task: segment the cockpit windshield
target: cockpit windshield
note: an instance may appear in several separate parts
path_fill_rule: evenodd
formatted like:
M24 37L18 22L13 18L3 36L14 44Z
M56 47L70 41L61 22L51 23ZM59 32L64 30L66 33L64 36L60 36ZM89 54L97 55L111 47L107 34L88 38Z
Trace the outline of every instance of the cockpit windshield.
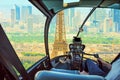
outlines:
M46 56L45 52L44 41L44 27L46 19L46 16L41 12L34 6L28 1L26 0L22 1L24 0L2 0L4 1L0 1L0 23L3 27L4 31L5 31L8 38L9 38L10 42L15 50L15 51L17 54L22 63L26 70L27 69L30 67L42 58Z
M83 32L80 33L78 37L80 37L82 40L82 44L84 44L86 46L84 50L84 52L92 54L93 53L98 53L100 56L102 58L109 62L111 62L119 52L120 48L120 42L119 38L120 34L120 30L118 26L119 26L119 16L118 18L120 11L116 9L115 9L97 8L92 14L87 21L83 27ZM92 9L93 8L71 8L60 12L53 18L51 24L50 23L49 34L49 43L50 57L53 58L57 56L68 54L66 53L69 52L69 44L72 43L73 37L76 36L76 35L79 30L79 29L86 17ZM57 37L58 38L61 36L66 39L64 39L60 38L58 41ZM63 16L63 17L60 22L60 15L61 17ZM91 58L93 58L92 56Z

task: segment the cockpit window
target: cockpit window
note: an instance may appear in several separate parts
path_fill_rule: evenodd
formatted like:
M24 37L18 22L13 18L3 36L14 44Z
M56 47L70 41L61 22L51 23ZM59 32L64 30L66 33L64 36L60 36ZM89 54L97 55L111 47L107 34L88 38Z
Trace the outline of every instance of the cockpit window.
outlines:
M72 3L79 2L81 0L63 0L64 3Z
M23 64L26 70L27 69L31 66L36 62L42 58L46 56L44 46L44 27L46 19L46 17L37 9L27 0L4 0L0 1L0 22L10 41L18 56Z
M63 11L62 11L57 14L56 15L52 20L51 25L50 23L49 36L49 42L50 54L51 58L55 58L54 57L62 55L68 52L69 50L69 48L68 47L70 43L72 43L73 36L76 36L78 30L80 26L81 25L85 18L88 14L90 12L91 8L69 8L71 9L67 9Z
M83 33L82 31L78 37L81 37L82 41L82 45L83 43L85 46L84 52L91 54L94 53L98 53L100 57L109 62L111 62L120 51L120 38L119 40L120 33L119 22L120 11L116 9L115 9L97 8L89 18L86 23L83 27ZM72 8L65 10L58 13L53 19L50 25L49 34L49 46L50 54L51 58L54 58L61 55L66 54L70 51L69 48L69 44L72 43L73 37L76 36L78 31L79 31L79 27L80 27L85 18L88 14L90 12L91 8ZM64 17L65 18L61 18L58 16L63 15ZM91 56L85 56L86 58ZM62 36L64 38L62 38L59 37ZM59 38L61 39L57 39L55 38ZM93 58L95 57L90 57Z
M100 57L109 62L111 62L117 55L120 51L120 41L119 37L120 35L119 31L120 33L119 24L119 17L117 16L120 16L120 10L115 9L97 8L95 11L90 17L87 22L84 26L84 31L79 35L82 39L83 42L86 46L85 52L90 53L97 53L101 56Z

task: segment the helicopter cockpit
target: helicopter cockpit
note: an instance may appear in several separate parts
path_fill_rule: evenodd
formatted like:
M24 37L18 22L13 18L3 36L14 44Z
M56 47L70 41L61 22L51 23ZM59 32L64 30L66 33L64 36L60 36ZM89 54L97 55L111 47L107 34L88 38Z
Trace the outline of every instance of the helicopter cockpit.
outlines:
M13 1L8 0L0 1L0 34L1 32L0 39L0 80L120 80L120 70L119 68L120 64L119 60L120 56L120 38L119 40L120 32L120 0L28 0L23 0L25 1L19 0L11 0ZM98 73L93 72L96 70Z

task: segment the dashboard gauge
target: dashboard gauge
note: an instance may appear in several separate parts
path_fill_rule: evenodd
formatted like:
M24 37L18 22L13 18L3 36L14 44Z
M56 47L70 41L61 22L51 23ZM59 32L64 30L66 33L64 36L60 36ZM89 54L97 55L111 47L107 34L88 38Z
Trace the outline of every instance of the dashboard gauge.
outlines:
M75 50L76 54L78 51L76 48Z
M77 49L80 49L81 48L78 44L77 47Z
M74 52L74 49L71 49L71 52Z
M73 45L73 44L70 44L69 48L70 47L71 50L74 46Z

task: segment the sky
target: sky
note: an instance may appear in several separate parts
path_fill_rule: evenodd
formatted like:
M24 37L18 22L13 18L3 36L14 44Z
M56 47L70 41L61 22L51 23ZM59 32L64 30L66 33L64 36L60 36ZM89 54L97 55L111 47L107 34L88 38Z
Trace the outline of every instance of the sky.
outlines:
M16 4L23 5L27 4L30 5L31 3L27 0L0 0L0 5L7 5L5 6L9 5L10 6Z
M38 9L35 7L34 7L32 3L31 3L27 0L0 0L0 14L3 14L5 16L10 16L11 12L11 9L15 9L15 5L18 5L19 7L24 6L32 6L33 10L34 8L33 13L37 14L40 13Z
M20 6L25 5L33 5L27 0L0 0L0 10L4 10L8 8L9 9L15 8L14 7L15 4Z
M22 5L31 5L31 3L27 0L0 0L0 6L11 6L15 4ZM76 2L80 1L78 0L63 0L65 3Z
M17 5L23 6L21 5L33 5L27 0L0 0L0 10L4 10L5 12L6 9L10 9L14 8L15 3Z
M24 6L29 6L27 5L32 6L33 10L34 8L33 12L34 14L38 14L39 12L36 7L35 7L27 0L0 0L0 14L4 14L6 16L10 15L11 9L15 9L15 5L18 5L19 7ZM71 1L71 2L75 1L79 1L80 0L64 0L64 2L69 3ZM8 14L5 14L6 13Z

